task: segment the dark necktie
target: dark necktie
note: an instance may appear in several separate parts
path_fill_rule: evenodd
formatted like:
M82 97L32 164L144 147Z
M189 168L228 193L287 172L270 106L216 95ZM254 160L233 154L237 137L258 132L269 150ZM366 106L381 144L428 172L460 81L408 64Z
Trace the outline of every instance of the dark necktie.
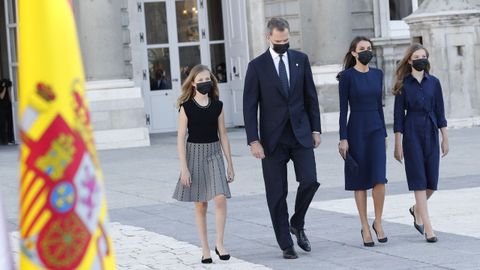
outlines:
M282 58L283 58L284 54L280 54L279 69L279 76L282 87L282 89L284 92L286 96L288 96L289 90L289 85L287 73L285 64Z

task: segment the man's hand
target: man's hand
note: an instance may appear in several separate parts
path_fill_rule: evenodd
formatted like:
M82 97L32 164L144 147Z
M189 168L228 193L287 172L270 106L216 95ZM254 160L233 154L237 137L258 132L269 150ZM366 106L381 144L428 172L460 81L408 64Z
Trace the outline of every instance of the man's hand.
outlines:
M317 132L313 133L312 134L314 144L314 148L317 148L321 143L321 138L320 133L315 133Z
M253 156L259 159L261 159L265 158L264 150L263 147L259 141L255 141L250 143L250 149Z

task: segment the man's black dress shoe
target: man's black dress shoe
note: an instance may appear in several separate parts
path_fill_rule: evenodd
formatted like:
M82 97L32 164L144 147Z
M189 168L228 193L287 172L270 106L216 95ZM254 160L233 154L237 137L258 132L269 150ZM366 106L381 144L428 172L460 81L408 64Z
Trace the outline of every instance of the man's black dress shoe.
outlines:
M228 254L221 255L218 250L216 246L215 248L215 251L218 256L219 256L220 260L228 260L230 259L230 255Z
M288 259L294 259L298 258L298 255L293 246L291 246L283 250L283 258Z
M414 226L417 231L421 234L423 235L424 233L424 225L420 225L416 223L416 217L414 213L414 206L412 206L409 210L410 214L413 216L414 220Z
M309 241L306 235L305 234L304 229L297 229L291 226L290 227L290 232L295 235L297 239L297 243L299 247L305 251L310 252L311 250L311 246Z
M205 260L203 256L202 255L201 263L205 264L209 264L213 263L213 262L212 258L205 258Z

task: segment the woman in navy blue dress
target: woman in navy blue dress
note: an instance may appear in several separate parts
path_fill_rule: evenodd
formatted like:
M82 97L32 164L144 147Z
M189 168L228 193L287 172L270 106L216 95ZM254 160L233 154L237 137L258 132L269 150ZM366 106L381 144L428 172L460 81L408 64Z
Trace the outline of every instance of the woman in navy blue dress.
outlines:
M413 44L407 51L404 57L397 67L395 84L393 90L395 96L394 119L395 145L395 159L401 162L405 157L405 168L409 190L413 190L415 194L416 204L408 210L414 219L414 227L426 238L427 242L436 242L437 238L434 233L429 219L427 201L437 188L439 173L439 165L440 155L438 130L440 129L442 136L441 148L443 156L447 155L449 148L447 130L447 122L445 118L443 96L439 80L429 73L430 67L428 59L428 51L420 44Z
M373 57L371 41L365 37L356 37L352 42L344 60L344 69L339 75L340 118L339 117L340 135L339 152L345 160L345 190L354 190L356 203L362 226L361 230L364 246L374 246L367 217L367 190L372 189L372 195L374 203L375 217L372 227L376 234L379 242L387 242L381 221L385 196L386 170L386 133L382 102L383 72L378 69L369 67L368 63ZM350 115L347 124L347 114L350 106Z

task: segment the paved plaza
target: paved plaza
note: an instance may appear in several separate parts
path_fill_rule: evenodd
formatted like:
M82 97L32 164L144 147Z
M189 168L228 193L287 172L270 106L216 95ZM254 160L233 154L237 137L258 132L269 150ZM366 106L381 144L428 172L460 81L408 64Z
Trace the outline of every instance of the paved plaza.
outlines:
M252 157L246 144L245 133L241 128L229 130L236 176L235 182L231 184L232 197L228 202L228 215L225 239L225 246L233 257L229 262L221 261L212 253L214 264L205 266L200 263L201 249L195 225L193 204L176 202L171 197L179 175L179 167L175 134L152 135L150 147L100 151L99 155L105 178L106 192L110 213L110 233L114 241L117 259L118 269L347 269L480 269L480 127L449 130L450 140L450 154L441 161L439 190L429 202L431 218L440 242L430 244L414 229L408 209L414 202L414 196L407 188L403 166L393 159L393 135L389 127L387 170L388 180L384 214L384 228L389 240L386 244L377 244L372 248L363 247L360 232L360 225L352 192L344 191L343 164L337 150L338 132L322 134L322 145L316 151L317 173L321 185L307 214L306 232L312 244L312 252L306 253L296 247L300 257L296 260L284 260L275 240L266 202L260 162ZM0 190L6 210L13 251L18 256L18 146L0 146ZM297 183L290 163L289 168L289 209L292 214ZM213 203L208 211L210 244L213 250L215 237ZM373 217L371 198L369 198L369 216Z

